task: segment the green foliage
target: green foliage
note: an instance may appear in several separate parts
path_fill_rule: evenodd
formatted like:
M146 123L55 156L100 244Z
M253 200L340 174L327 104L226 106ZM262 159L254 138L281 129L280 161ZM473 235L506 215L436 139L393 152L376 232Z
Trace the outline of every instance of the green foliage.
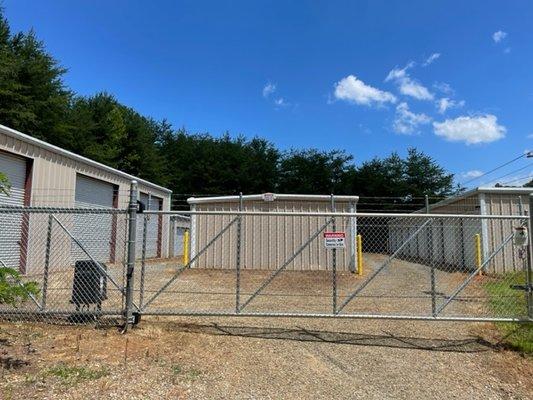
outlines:
M68 366L64 364L59 364L47 370L47 374L58 378L65 384L76 384L85 381L96 380L109 375L109 371L105 367L94 369L89 368L82 366L78 367L74 366Z
M7 177L3 172L0 172L0 194L10 195L9 194L11 186L11 185L8 178Z
M69 108L71 94L65 88L61 78L66 70L60 66L54 58L45 51L43 43L37 39L34 32L11 34L8 23L0 10L0 121L6 125L61 146L68 146L71 142L70 133L67 126L65 117Z
M522 285L526 283L525 271L509 273L495 281L490 281L484 284L484 287L489 296L489 303L496 315L504 310L507 315L520 316L527 314L527 304L523 291L512 289L511 284ZM504 344L512 349L533 355L533 323L496 323L497 327L502 333Z
M14 306L19 303L28 299L30 295L37 295L39 292L38 284L35 282L21 282L20 275L15 269L3 266L0 266L0 304L6 304Z

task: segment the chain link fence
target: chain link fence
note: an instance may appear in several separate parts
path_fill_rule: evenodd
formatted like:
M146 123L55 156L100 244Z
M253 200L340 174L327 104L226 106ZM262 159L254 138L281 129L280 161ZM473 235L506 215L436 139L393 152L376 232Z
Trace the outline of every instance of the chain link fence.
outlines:
M19 285L33 281L37 288L21 304L0 304L1 317L70 323L105 323L132 322L139 315L203 315L327 317L525 321L533 317L529 242L520 243L515 232L529 225L529 218L522 216L501 216L362 213L197 211L169 212L153 211L137 214L133 202L128 209L0 208L0 267L18 270L21 276L10 282ZM163 226L171 230L168 243L161 242Z

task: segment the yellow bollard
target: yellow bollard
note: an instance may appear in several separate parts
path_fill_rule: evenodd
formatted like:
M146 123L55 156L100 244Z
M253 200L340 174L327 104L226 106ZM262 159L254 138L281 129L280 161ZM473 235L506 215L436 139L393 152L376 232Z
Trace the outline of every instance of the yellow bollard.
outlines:
M362 241L362 237L359 233L356 237L357 239L357 272L358 276L363 274L363 270Z
M186 265L189 263L189 232L190 231L186 230L183 237L183 264Z
M475 234L474 237L475 244L476 250L476 269L480 267L482 264L481 242L481 238L480 234ZM479 270L479 275L483 274L483 270Z

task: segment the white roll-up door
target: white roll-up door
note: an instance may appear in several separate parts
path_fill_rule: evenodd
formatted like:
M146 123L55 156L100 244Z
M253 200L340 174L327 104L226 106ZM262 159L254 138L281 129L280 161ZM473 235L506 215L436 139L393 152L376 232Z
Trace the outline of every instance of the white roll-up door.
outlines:
M159 235L160 218L156 215L147 215L139 214L137 224L137 237L136 258L141 258L142 256L143 233L144 227L144 219L147 218L146 243L146 258L153 258L158 257L158 251L160 238ZM142 193L140 195L140 200L144 205L147 210L160 210L161 199Z
M76 214L74 221L74 235L82 244L92 257L98 261L106 262L110 261L112 241L112 214ZM75 207L80 208L113 208L114 192L114 185L106 182L81 175L78 174L76 178ZM74 243L73 250L76 259L88 259L87 255Z
M24 206L26 172L27 164L26 159L4 152L0 152L0 171L8 177L11 187L8 195L0 192L0 205L20 206ZM21 231L22 225L22 215L19 213L2 214L2 226L0 230L0 259L5 265L18 269L20 261L20 250L22 235Z

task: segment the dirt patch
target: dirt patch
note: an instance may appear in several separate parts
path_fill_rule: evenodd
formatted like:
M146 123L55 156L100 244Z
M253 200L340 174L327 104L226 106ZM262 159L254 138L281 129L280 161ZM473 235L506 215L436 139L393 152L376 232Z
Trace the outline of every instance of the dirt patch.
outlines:
M433 322L259 319L255 318L177 318L172 320L151 317L124 336L114 328L100 329L70 326L59 327L42 324L0 323L0 348L2 360L11 359L9 363L4 362L0 381L1 399L70 399L103 398L159 399L174 398L192 399L313 398L377 399L396 398L450 398L527 399L533 396L533 360L498 347L489 325Z

